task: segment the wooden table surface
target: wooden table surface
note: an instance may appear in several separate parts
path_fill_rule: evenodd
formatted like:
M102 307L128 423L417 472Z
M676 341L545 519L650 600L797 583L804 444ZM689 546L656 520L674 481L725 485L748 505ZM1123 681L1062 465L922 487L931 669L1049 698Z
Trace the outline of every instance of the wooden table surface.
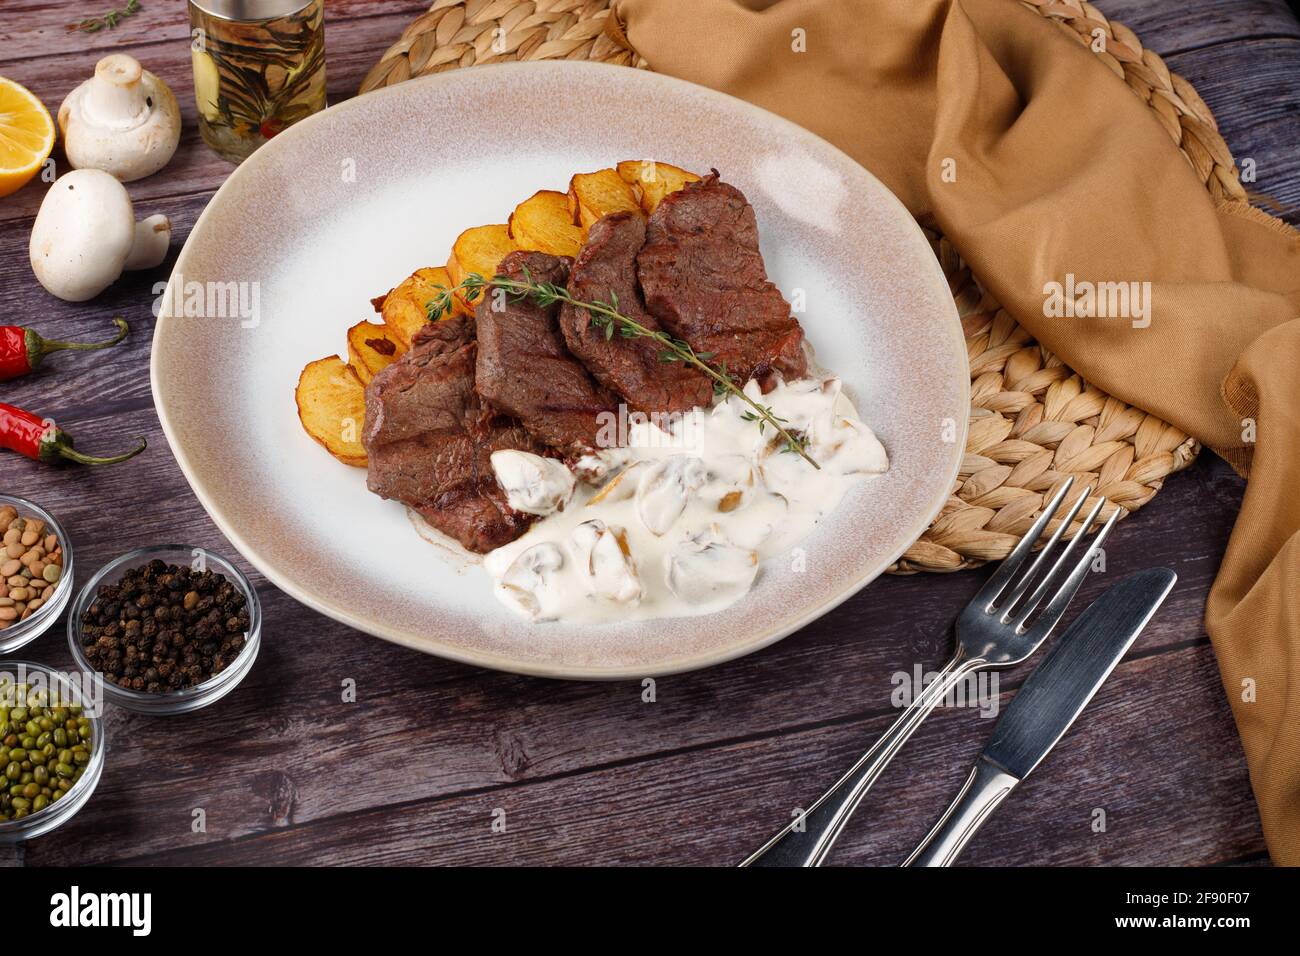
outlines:
M741 858L834 780L893 719L891 674L938 666L949 651L951 619L985 577L976 573L881 579L812 626L755 655L701 672L660 679L649 703L639 682L567 683L490 672L429 657L368 637L302 607L254 573L266 611L262 655L243 685L217 705L192 715L159 719L110 709L108 764L93 800L66 826L25 846L27 864L449 864L729 864ZM1206 454L1114 533L1107 574L1091 576L1081 597L1088 601L1126 571L1166 564L1180 575L1172 597L1057 751L989 823L964 856L966 864L1254 864L1268 861L1241 751L1202 622L1203 607L1242 497L1243 482ZM96 337L117 313L132 321L130 344L99 356L57 356L41 374L3 385L3 400L53 416L89 450L119 448L143 433L151 450L129 464L97 471L45 469L12 455L0 456L0 490L36 499L65 521L75 545L79 579L128 548L169 541L204 545L244 563L199 506L169 453L152 405L148 374L153 284L168 273L133 274L90 303L72 306L45 295L31 275L25 246L45 184L36 182L0 202L0 282L7 321L32 325L52 337ZM1300 24L1281 0L1098 0L1106 14L1125 23L1203 94L1235 155L1256 160L1257 184L1295 224L1300 196ZM173 86L186 124L179 152L164 173L129 186L139 211L168 213L175 229L171 257L230 168L202 145L196 127L184 5L176 0L144 0L138 15L90 37L66 27L99 5L60 0L6 0L0 15L0 73L31 88L53 110L105 52L127 49ZM836 864L895 864L905 855L953 793L992 728L974 709L940 708L874 790L832 855ZM353 95L363 73L425 4L419 0L329 0L326 31L331 102ZM62 621L20 653L25 659L70 666ZM1022 667L1001 676L1004 703L1027 674ZM356 681L356 703L341 700L347 680Z

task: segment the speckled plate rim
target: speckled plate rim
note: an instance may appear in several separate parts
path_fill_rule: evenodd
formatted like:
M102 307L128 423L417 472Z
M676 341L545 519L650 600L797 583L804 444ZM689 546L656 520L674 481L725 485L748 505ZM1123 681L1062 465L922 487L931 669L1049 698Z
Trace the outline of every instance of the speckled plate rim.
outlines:
M701 653L667 660L660 666L589 666L540 664L482 650L468 651L424 634L418 637L371 619L303 587L264 556L223 513L186 453L159 389L159 348L151 348L151 390L163 433L184 476L203 508L236 549L273 584L299 602L348 626L399 645L461 663L530 676L577 680L625 680L682 673L726 662L766 648L830 612L874 580L916 541L943 508L959 470L966 442L968 417L957 416L953 452L942 484L917 515L893 551L865 569L832 598L815 605L787 623L762 634ZM634 74L648 84L684 88L716 99L722 105L757 122L778 125L794 141L836 154L878 185L882 199L925 240L905 206L882 182L841 150L805 128L746 101L669 76L607 64L570 61L485 64L472 69L479 79L489 70L505 79L515 73L540 70ZM412 86L453 83L470 71L447 71L377 90L345 101L300 122L278 135L232 172L199 215L173 267L172 277L184 273L190 248L225 193L239 188L240 177L249 175L250 164L271 162L276 152L309 135L315 126L344 111L365 110L378 98L398 98L410 95ZM966 347L955 305L935 321L945 320L952 351L966 363ZM927 266L932 282L943 289L948 302L947 281L937 260L930 256ZM153 345L157 345L170 315L165 303L155 326ZM970 380L964 374L959 384L962 409L970 405ZM163 303L171 302L170 276Z

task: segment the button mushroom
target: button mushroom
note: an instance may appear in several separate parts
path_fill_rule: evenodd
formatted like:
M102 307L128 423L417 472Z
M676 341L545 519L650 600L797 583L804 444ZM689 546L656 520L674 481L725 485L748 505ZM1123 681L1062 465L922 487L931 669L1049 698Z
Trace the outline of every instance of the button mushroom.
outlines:
M517 511L542 516L562 511L571 498L575 488L575 476L562 462L513 449L493 451L490 461L499 485L507 494L508 505Z
M149 176L164 167L177 149L181 130L180 113L176 99L166 84L129 55L119 53L104 57L97 63L94 76L73 90L62 103L58 113L58 123L68 161L74 169L90 168L102 170L124 183Z
M672 455L657 462L640 477L637 488L636 501L637 512L645 526L657 536L665 534L685 510L689 495L703 486L709 476L700 458L687 455Z
M592 519L579 524L570 535L569 546L575 558L578 572L588 594L613 603L636 607L642 598L642 587L629 548L625 529L618 526L608 526L599 519Z
M650 465L645 459L633 462L610 478L587 502L588 507L606 503L612 504L629 499L636 493L637 485L641 475Z
M553 577L564 565L564 555L554 543L544 542L525 551L511 564L497 586L498 592L505 602L525 617L536 620L542 619L544 612L544 599Z
M665 581L676 596L690 604L698 606L720 601L732 603L749 590L758 572L758 555L754 550L736 545L715 524L703 532L676 545L665 557Z
M170 222L165 215L154 215L137 223L126 188L111 175L96 169L80 169L64 175L52 184L45 196L32 229L29 251L32 268L41 285L50 293L67 301L79 302L95 297L127 270L155 268L165 258L170 240Z

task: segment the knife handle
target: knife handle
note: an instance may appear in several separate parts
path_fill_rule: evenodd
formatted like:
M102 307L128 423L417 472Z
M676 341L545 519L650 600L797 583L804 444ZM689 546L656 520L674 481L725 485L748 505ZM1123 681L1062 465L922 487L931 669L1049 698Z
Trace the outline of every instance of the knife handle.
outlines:
M971 838L992 812L1018 784L1019 780L982 756L976 762L958 795L923 841L902 866L946 867L951 865Z

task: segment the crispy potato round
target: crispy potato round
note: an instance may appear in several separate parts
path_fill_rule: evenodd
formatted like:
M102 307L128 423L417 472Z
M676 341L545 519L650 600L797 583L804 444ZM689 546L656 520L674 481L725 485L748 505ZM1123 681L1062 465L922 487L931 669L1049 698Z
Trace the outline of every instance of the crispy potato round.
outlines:
M650 160L631 160L620 162L617 166L618 175L634 190L642 210L647 215L651 214L666 195L681 189L689 182L699 181L701 177L675 166Z
M294 395L300 420L307 433L339 461L352 466L367 467L367 455L360 438L365 416L364 386L350 366L337 356L330 356L310 363L303 369Z
M368 384L375 374L397 359L406 350L388 336L388 326L362 321L349 329L347 333L349 364L363 385Z
M573 223L566 194L550 190L542 190L518 205L508 219L509 233L520 249L539 251L554 255L572 257L576 256L583 242L583 230Z
M467 229L456 238L447 265L447 271L453 285L458 285L471 273L475 273L489 281L497 272L500 261L508 254L518 248L506 224L494 224ZM472 313L474 305L482 295L481 289L475 296L466 294L462 291L455 292L459 307L467 312Z
M584 233L595 222L604 216L613 212L625 210L641 213L642 209L632 188L613 168L606 168L592 173L576 174L571 178L568 193L569 208L575 224L580 225Z
M384 323L360 322L347 331L347 363L335 355L311 363L303 369L295 394L299 417L308 434L344 464L365 467L368 459L359 438L365 415L364 388L376 374L410 348L413 335L428 322L428 304L442 292L462 282L471 272L491 280L503 257L519 248L570 257L578 255L590 226L604 215L624 210L650 215L666 195L701 177L673 165L647 160L627 160L614 167L572 176L566 193L542 189L516 206L507 223L473 227L462 232L454 242L446 267L428 267L417 270L391 291L372 300ZM472 315L478 298L459 291L453 294L451 313Z
M382 316L390 338L399 345L402 352L409 349L412 337L428 320L427 306L429 302L452 284L447 270L441 267L426 267L418 270L387 294L382 303Z

